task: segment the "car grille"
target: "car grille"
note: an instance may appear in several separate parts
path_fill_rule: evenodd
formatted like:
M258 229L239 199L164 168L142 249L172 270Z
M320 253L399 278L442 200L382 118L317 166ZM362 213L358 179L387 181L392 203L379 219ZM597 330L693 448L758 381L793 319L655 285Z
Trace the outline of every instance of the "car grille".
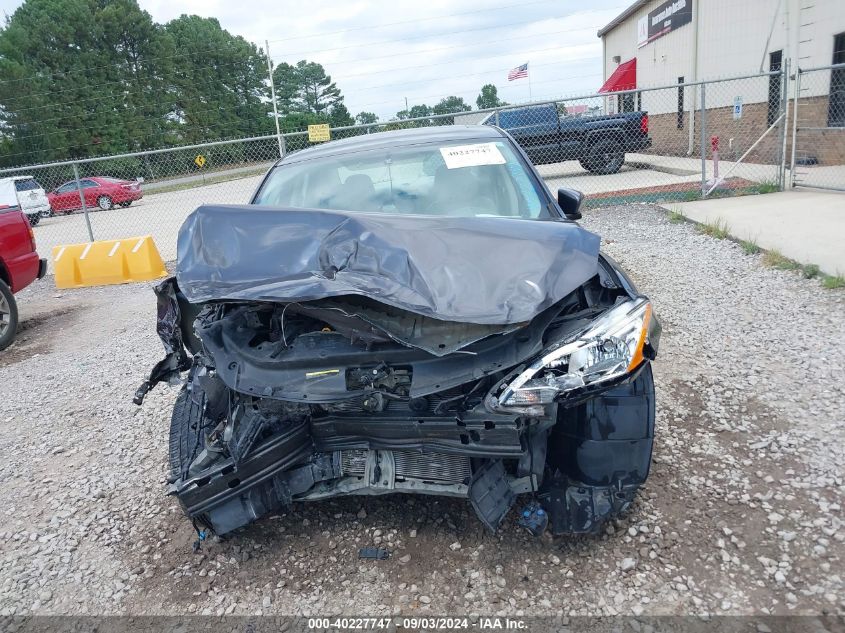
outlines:
M422 453L417 451L395 450L393 454L396 475L397 479L413 479L431 482L457 484L466 483L471 475L470 461L468 457L464 456L439 453ZM344 475L361 477L364 475L369 450L355 449L341 451L341 468Z

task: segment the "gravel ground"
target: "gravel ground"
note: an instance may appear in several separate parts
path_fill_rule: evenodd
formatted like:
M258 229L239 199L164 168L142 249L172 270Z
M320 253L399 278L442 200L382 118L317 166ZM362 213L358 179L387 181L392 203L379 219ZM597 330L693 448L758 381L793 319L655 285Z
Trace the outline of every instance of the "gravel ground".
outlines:
M515 528L513 513L497 536L485 532L466 501L421 497L354 498L298 505L291 514L266 518L223 541L214 539L192 554L193 531L173 499L163 496L169 412L177 390L158 387L140 409L130 404L133 391L162 352L154 332L154 300L147 284L57 293L46 280L19 294L24 328L16 345L0 355L0 436L6 457L0 465L0 614L206 613L387 614L497 613L502 614L842 614L845 610L843 497L845 333L845 292L823 290L817 281L762 267L759 256L746 256L736 244L699 235L691 224L669 224L663 211L646 205L592 211L582 223L605 237L605 248L652 298L665 327L656 373L658 396L658 433L651 477L631 511L596 537L534 539ZM359 546L385 544L394 554L387 561L358 561Z

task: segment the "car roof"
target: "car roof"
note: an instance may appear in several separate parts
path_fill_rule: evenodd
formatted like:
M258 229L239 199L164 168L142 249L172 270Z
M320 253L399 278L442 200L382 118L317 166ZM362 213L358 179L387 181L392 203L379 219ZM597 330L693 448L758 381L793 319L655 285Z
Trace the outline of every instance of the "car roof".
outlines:
M21 180L35 179L30 175L20 175L18 176L13 176L5 178L0 179L0 182L10 181L13 182Z
M407 146L419 144L442 142L492 140L506 138L505 134L496 127L482 125L451 125L415 128L367 134L328 142L292 153L280 160L276 164L286 164L319 157L376 149Z

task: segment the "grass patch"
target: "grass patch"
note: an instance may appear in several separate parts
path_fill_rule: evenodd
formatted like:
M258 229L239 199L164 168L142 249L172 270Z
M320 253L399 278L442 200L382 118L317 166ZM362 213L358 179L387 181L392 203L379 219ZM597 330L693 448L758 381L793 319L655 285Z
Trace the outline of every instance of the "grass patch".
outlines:
M728 224L723 219L718 219L714 222L700 224L698 228L699 232L717 239L726 239L729 235Z
M682 212L676 209L669 210L668 218L670 222L676 224L681 223L685 221L685 217Z
M740 244L745 254L749 255L753 255L758 253L762 250L755 242L748 240L743 240Z
M267 170L263 167L258 169L241 172L234 174L209 175L202 179L169 185L156 188L150 188L147 194L152 195L163 193L168 193L185 190L242 179L264 174Z
M802 266L802 273L804 278L809 279L815 278L819 275L820 271L819 267L814 264L807 264Z
M833 276L829 275L824 275L822 281L822 285L827 289L836 289L845 288L845 278L841 275L837 275Z
M777 183L770 181L765 181L760 183L754 188L758 194L764 194L778 192L781 190Z
M681 198L683 201L688 202L699 200L701 197L701 192L697 190L689 190L691 191L684 192Z
M801 264L785 256L776 250L768 250L763 256L763 261L764 265L781 270L798 270L802 268Z

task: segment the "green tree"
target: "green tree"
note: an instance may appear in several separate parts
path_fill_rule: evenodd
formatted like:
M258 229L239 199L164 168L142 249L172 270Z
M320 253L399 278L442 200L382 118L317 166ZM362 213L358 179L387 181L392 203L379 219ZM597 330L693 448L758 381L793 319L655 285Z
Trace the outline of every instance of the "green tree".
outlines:
M301 60L295 65L284 63L280 64L273 70L273 78L277 95L278 107L281 113L286 114L294 112L308 112L316 114L329 114L336 105L343 103L343 97L340 90L326 73L321 64Z
M332 127L341 127L354 125L355 121L344 104L342 103L336 103L331 109L329 116L329 122Z
M498 98L497 89L495 85L491 84L485 84L482 88L476 100L477 108L480 110L504 106L508 104Z
M147 149L172 144L272 132L273 127L268 112L266 58L254 45L223 30L216 20L184 15L164 26L155 24L149 14L139 8L136 0L25 0L0 31L0 127L10 149L0 159L11 164L90 156Z
M430 117L433 113L432 108L425 104L413 105L410 109L400 111L396 113L396 118L400 120L415 119L420 119L404 125L403 127L423 127L431 125L431 121L425 117Z
M433 107L432 112L435 115L440 115L459 112L470 111L472 107L465 103L463 98L455 96L449 96L444 98ZM434 125L452 125L454 122L454 117L433 118Z
M165 140L170 87L169 78L174 47L164 31L132 0L27 0L11 16L0 33L0 125L11 149L3 158L6 165L74 157L83 157L144 148L162 144Z
M269 133L272 129L272 119L269 115L269 88L266 82L266 58L260 50L240 36L234 36L222 29L217 19L183 15L168 23L165 28L175 47L181 54L174 58L172 79L174 98L170 118L180 141L188 143L230 137Z
M357 114L355 118L355 122L360 125L365 125L378 123L379 119L377 115L371 112L362 111Z

